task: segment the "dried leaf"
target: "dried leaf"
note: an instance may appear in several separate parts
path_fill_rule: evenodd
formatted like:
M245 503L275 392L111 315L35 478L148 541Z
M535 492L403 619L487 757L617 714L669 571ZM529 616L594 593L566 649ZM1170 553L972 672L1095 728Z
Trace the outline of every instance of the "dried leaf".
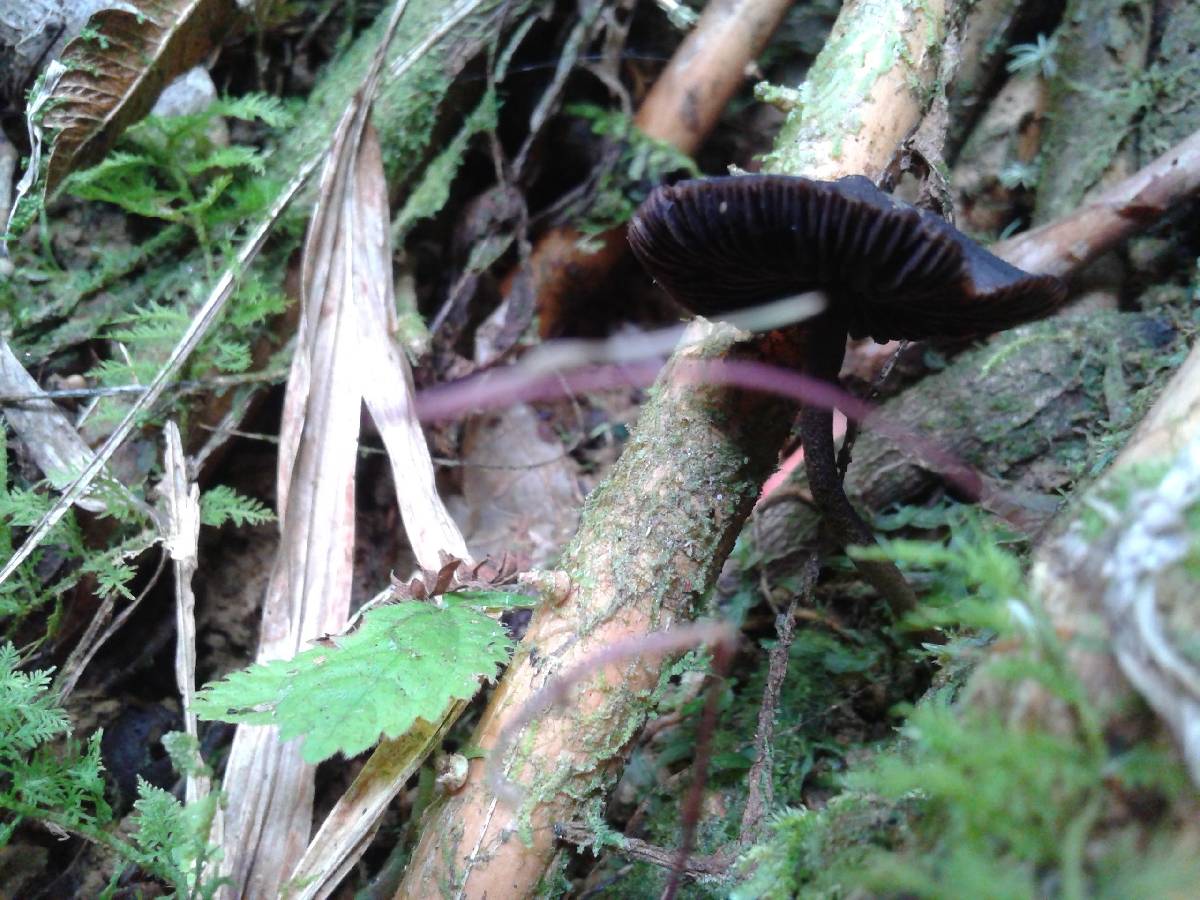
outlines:
M388 198L378 137L368 123L369 98L382 64L382 54L406 5L396 6L372 69L336 131L304 248L301 321L281 426L277 492L283 536L266 603L259 663L296 655L306 641L340 628L348 615L353 537L353 477L361 402L366 401L391 457L404 522L419 560L436 559L443 548L466 556L465 544L435 492L431 458L413 411L411 374L389 326L393 307ZM224 851L231 883L222 896L275 896L303 850L312 823L313 771L294 742L290 744L271 726L240 725L225 773L231 801Z
M377 209L360 207L354 186L359 172L360 134L351 115L339 127L322 178L320 199L305 241L300 322L281 424L277 487L281 542L264 602L263 627L257 657L259 663L294 658L312 638L342 629L349 612L355 518L354 485L361 406L361 367L353 292L361 275L354 251L361 216L379 215ZM223 873L232 880L222 897L277 897L281 883L303 852L311 825L314 790L313 769L295 742L284 742L275 727L239 725L224 776L230 799L226 823Z
M392 599L403 601L408 600L426 600L452 592L471 591L488 591L513 584L517 582L518 567L515 560L506 554L498 560L485 559L471 567L465 560L442 552L442 566L437 569L424 569L406 583L393 578L392 589Z
M542 433L547 430L535 410L526 404L519 404L468 420L463 439L463 497L467 508L463 526L472 547L481 553L499 554L507 549L520 555L526 567L544 565L559 553L576 529L582 500L578 482L578 466L555 437Z
M232 0L139 0L136 10L104 9L93 15L81 34L67 45L60 60L67 70L56 82L40 125L47 134L54 131L46 173L46 191L51 194L69 173L99 160L124 130L147 114L166 84L202 61L221 41L235 20L236 8Z

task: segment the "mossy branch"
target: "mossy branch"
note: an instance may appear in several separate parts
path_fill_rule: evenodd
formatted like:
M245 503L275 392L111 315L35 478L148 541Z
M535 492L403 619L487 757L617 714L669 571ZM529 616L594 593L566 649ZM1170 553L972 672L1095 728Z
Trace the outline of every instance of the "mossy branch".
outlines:
M577 587L569 601L536 614L518 658L495 693L474 737L479 747L491 748L528 699L556 677L609 643L667 627L690 616L692 605L710 588L786 435L791 409L780 401L719 387L699 389L670 365L641 414L637 433L608 479L589 499L578 534L564 554L564 567ZM507 776L523 787L523 801L514 807L495 799L484 779L482 764L474 763L466 786L429 817L398 897L466 896L521 897L532 895L555 855L554 824L580 818L587 799L603 795L618 775L623 753L643 721L662 664L656 660L604 668L568 709L554 709L526 728L500 763ZM837 55L836 45L819 57L809 76L846 101L840 105L832 95L803 114L818 120L823 111L853 106L860 123L852 153L813 149L793 133L774 170L810 175L809 161L823 159L822 175L881 170L890 159L899 137L916 125L935 79L938 61L928 36L944 33L951 4L868 1L846 3L835 28L844 36L876 31L880 14L895 22L905 48L875 70L872 84L836 76L852 62ZM746 343L728 326L711 326L704 344L685 353L710 360L748 354L794 367L804 359L803 339ZM827 121L815 131L827 136L840 127Z

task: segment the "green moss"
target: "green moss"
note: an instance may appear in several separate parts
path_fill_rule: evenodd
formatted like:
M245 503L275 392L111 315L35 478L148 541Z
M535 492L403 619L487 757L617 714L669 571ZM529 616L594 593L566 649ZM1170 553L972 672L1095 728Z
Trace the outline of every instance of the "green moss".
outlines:
M1176 3L1163 8L1160 29L1160 39L1153 65L1147 73L1147 79L1154 96L1141 123L1139 131L1139 158L1143 165L1200 128L1200 7L1190 3Z
M995 683L1036 683L1063 704L1064 715L1053 729L1019 724L970 697L957 698L953 689L934 690L908 717L900 736L840 778L842 790L820 808L787 811L775 822L768 837L744 857L736 897L846 896L865 891L873 896L907 895L917 897L1164 896L1200 878L1200 865L1187 850L1154 833L1154 822L1109 813L1121 809L1133 790L1164 802L1194 794L1183 767L1171 750L1146 741L1121 748L1104 740L1100 720L1067 661L1066 649L1020 583L1020 564L994 544L986 529L959 533L950 544L892 544L892 556L911 564L940 563L951 604L937 608L935 620L971 629L988 628L1005 642L1006 652L985 657L986 678ZM941 653L965 662L979 656L979 642L951 641ZM1154 849L1148 853L1136 852L1139 840ZM1120 893L1139 884L1139 893Z
M438 154L426 168L419 182L409 194L405 204L395 218L392 231L393 243L401 243L406 233L418 220L435 215L441 210L449 196L450 186L462 163L468 144L476 134L492 130L496 127L499 111L499 102L494 94L488 92L473 112L468 115L461 128L445 149Z
M812 155L815 151L809 148L832 146L835 159L840 155L842 140L858 133L862 127L861 110L881 77L898 65L911 71L912 59L905 39L915 10L926 24L923 36L927 48L936 52L942 37L939 20L924 2L909 4L888 0L864 0L858 7L854 23L847 27L840 18L799 89L787 96L792 106L775 142L775 150L763 158L763 171L802 174L829 161ZM929 89L923 80L913 81L910 87L923 97Z
M1147 0L1071 0L1055 38L1058 73L1051 81L1045 127L1042 138L1042 167L1034 223L1046 222L1075 208L1085 193L1098 183L1137 124L1139 114L1151 104L1154 94L1143 72L1153 4Z

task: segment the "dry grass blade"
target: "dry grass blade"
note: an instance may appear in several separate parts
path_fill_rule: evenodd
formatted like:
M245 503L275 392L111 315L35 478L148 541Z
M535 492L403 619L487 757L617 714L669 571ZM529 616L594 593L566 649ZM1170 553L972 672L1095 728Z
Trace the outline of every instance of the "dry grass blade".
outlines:
M406 532L419 563L428 569L440 566L443 551L461 559L469 558L463 537L446 510L436 490L432 461L416 416L411 373L402 350L392 336L391 312L394 308L385 185L377 138L368 126L359 151L354 190L361 211L383 203L380 216L362 216L351 229L356 240L348 251L362 276L355 280L360 345L356 354L363 367L362 395L382 436L389 455ZM326 897L364 849L383 812L465 704L458 703L436 724L420 723L413 732L397 740L383 742L344 797L340 799L292 874L299 898Z
M195 691L196 647L195 597L191 583L198 566L198 547L200 524L199 485L189 480L179 427L171 420L165 427L164 478L160 488L165 509L164 544L173 562L175 589L176 633L176 677L182 702L184 732L199 744L197 718L191 707ZM193 772L187 772L185 800L192 803L207 795L211 789L210 778Z
M378 140L370 128L360 150L360 167L355 184L359 209L364 210L375 204L380 215L360 217L353 252L359 277L356 282L358 302L354 304L357 314L362 365L362 395L387 449L405 530L416 559L423 568L438 567L443 552L464 560L470 560L465 540L446 509L436 489L434 469L424 434L416 415L413 378L405 353L395 338L395 305L388 223L387 190Z
M266 601L260 660L294 655L305 641L340 629L348 615L353 541L353 483L360 402L365 399L385 441L392 463L406 529L419 562L437 565L444 550L466 558L466 545L436 493L431 459L413 410L413 380L405 357L391 335L393 301L386 184L378 138L367 122L369 103L387 45L405 5L399 3L363 87L337 129L305 247L302 277L304 303L281 431L278 491L283 540ZM311 826L313 769L302 762L296 745L281 745L273 729L241 727L237 732L225 779L234 800L225 852L238 896L271 896L297 861ZM320 867L340 870L362 836L357 833ZM407 756L405 767L420 761L434 742L417 740L421 753ZM391 793L404 779L384 781Z
M264 602L258 662L294 657L310 639L341 630L349 614L354 536L354 487L363 375L355 296L371 273L361 271L357 248L363 221L379 214L379 202L365 204L357 186L361 160L362 110L350 110L339 127L322 180L318 203L305 241L300 322L281 426L277 494L282 537ZM304 850L311 826L315 768L302 760L298 743L280 743L276 728L244 725L237 729L224 780L230 797L224 853L226 874L233 880L225 897L273 897ZM386 194L382 201L386 229Z
M439 723L433 724L419 720L411 731L400 739L383 741L370 757L324 822L292 874L293 900L321 900L329 896L362 855L377 830L380 819L399 791L422 763L440 744L443 734L456 720L467 704L461 701L452 707Z
M142 118L171 79L200 63L220 42L235 18L236 9L231 0L140 0L135 10L104 9L92 16L82 34L65 47L61 61L67 71L55 83L40 126L46 134L55 133L46 168L46 191L51 194L69 173L99 160L125 128Z

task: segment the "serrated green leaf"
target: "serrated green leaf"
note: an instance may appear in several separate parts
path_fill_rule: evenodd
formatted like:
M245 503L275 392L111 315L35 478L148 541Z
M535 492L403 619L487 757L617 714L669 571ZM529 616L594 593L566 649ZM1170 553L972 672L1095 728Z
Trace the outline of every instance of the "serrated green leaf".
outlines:
M398 738L410 729L417 717L433 723L452 702L473 697L482 678L494 678L497 667L507 660L511 644L501 624L467 605L444 608L417 602L377 608L366 613L358 630L335 639L335 646L314 648L291 659L256 665L207 686L195 696L194 709L201 719L279 726L281 739L303 738L302 754L307 762L316 763L339 752L352 757L384 738Z

